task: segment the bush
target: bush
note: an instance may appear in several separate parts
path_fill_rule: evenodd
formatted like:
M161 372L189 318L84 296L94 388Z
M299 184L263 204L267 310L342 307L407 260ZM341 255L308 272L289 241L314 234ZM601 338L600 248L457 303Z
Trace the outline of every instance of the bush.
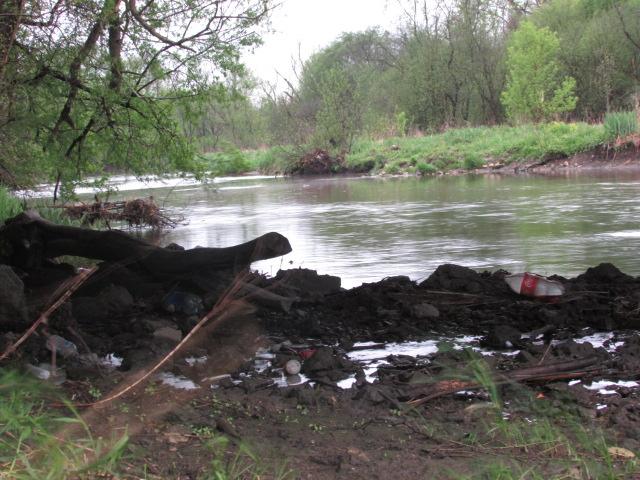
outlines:
M609 140L614 140L617 138L622 138L639 132L638 118L636 112L630 111L632 112L615 112L606 114L604 121L604 127L606 135Z

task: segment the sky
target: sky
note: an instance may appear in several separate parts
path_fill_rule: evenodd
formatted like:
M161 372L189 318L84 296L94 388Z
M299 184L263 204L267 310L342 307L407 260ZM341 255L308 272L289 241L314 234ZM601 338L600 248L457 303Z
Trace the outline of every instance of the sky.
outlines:
M247 66L259 79L278 84L278 90L285 89L285 83L278 76L277 72L289 79L294 79L291 59L300 57L305 60L314 53L327 46L344 32L362 31L371 27L380 26L382 30L395 31L403 12L397 0L281 0L281 5L272 12L270 31L263 35L263 45L250 54L246 54L243 58Z

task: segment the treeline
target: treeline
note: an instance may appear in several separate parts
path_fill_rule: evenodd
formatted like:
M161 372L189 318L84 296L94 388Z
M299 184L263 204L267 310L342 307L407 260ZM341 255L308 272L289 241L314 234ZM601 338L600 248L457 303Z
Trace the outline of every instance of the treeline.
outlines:
M549 0L545 2L505 0L453 0L427 10L421 2L405 2L407 12L398 31L391 33L378 30L344 34L331 45L297 66L297 78L286 79L288 88L283 92L255 83L236 84L240 97L198 105L204 115L183 122L185 130L203 151L258 147L262 145L310 145L349 151L356 136L379 137L403 135L413 131L430 132L453 127L561 120L601 121L606 112L633 109L640 93L640 0Z

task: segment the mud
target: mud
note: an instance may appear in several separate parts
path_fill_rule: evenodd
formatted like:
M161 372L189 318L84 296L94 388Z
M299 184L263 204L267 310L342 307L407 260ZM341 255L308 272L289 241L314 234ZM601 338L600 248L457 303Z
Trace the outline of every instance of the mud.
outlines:
M278 472L289 472L289 478L477 478L496 461L521 473L528 468L550 478L599 478L603 458L584 438L602 436L606 444L640 452L640 279L628 276L611 264L601 264L572 279L551 277L565 285L566 295L550 299L526 298L511 291L503 279L508 272L477 272L457 265L443 265L419 285L406 277L394 277L348 290L339 288L339 279L306 270L290 270L269 278L254 274L249 283L275 296L267 303L250 291L226 300L222 315L190 342L147 383L101 408L85 410L89 424L104 436L127 429L137 456L129 473L133 479L145 468L149 478L201 478L214 458L228 466L235 460L267 468L266 478L279 478ZM196 315L181 308L170 309L162 295L141 297L121 286L111 286L92 296L79 296L53 316L47 330L76 342L80 356L57 360L68 380L61 386L76 403L89 403L121 389L174 348L219 297L204 300L204 310ZM511 373L527 367L545 367L587 359L586 365L567 374L517 381ZM51 358L42 335L34 335L13 359L16 365L43 363ZM629 462L609 457L611 473L633 479ZM300 375L286 375L282 368L292 358L302 363ZM553 438L529 437L545 424ZM254 457L238 457L239 445L249 446ZM433 396L456 382L467 387ZM280 308L273 298L290 299L289 309ZM19 332L4 332L5 345ZM227 438L223 448L213 440Z

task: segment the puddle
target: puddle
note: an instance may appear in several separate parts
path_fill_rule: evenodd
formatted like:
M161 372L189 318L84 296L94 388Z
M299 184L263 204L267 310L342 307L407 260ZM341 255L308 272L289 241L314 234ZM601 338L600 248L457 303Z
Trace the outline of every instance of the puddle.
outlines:
M615 390L608 389L611 387L616 387L631 388L638 387L640 384L635 381L626 381L620 380L615 382L607 380L602 380L593 382L589 385L583 385L583 387L589 390L598 390L598 393L602 395L610 395L619 393Z
M604 348L611 353L616 351L620 347L624 345L625 341L610 342L615 336L613 332L598 332L593 334L582 337L576 338L573 340L577 343L585 343L587 342L592 344L595 349L600 347ZM608 342L607 346L604 344Z

